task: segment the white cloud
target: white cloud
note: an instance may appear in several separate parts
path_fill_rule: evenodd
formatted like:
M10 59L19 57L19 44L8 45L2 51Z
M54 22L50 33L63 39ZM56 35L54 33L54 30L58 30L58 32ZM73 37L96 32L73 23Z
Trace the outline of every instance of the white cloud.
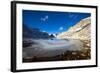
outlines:
M65 28L61 27L60 26L59 30L63 30Z
M41 18L41 21L45 21L48 20L49 16L47 14L46 16Z
M47 16L46 14L45 19L48 19L48 15Z
M45 32L47 31L43 31L41 32Z

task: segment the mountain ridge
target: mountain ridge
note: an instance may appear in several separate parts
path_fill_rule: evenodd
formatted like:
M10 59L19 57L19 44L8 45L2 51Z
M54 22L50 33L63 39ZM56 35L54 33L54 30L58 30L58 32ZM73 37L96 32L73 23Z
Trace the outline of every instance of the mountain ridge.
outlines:
M61 33L57 35L57 38L60 39L69 39L67 38L74 39L86 40L90 40L91 36L91 31L90 33L91 29L91 19L92 18L88 17L86 18L85 18L80 21L75 25L69 28L69 30Z

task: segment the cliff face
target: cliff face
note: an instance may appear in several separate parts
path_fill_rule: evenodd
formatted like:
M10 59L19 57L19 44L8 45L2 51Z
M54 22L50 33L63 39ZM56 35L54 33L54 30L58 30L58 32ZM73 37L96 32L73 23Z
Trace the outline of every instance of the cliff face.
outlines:
M69 29L69 30L61 33L57 35L57 38L60 39L75 39L86 40L90 40L91 36L91 18L89 17L84 19L83 19L75 25L70 28Z

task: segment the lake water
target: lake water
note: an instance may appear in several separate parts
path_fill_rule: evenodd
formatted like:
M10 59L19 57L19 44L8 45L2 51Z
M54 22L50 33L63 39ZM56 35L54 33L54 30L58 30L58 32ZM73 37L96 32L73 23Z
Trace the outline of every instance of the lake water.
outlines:
M31 57L35 56L40 57L49 57L59 55L69 50L69 51L73 51L80 50L83 48L83 43L79 40L74 40L68 39L70 40L56 39L44 39L46 40L42 39L39 39L35 40L37 39L33 40L35 39L31 40L37 44L30 45L32 46L25 48L23 48L23 53L24 51L23 56L24 57Z

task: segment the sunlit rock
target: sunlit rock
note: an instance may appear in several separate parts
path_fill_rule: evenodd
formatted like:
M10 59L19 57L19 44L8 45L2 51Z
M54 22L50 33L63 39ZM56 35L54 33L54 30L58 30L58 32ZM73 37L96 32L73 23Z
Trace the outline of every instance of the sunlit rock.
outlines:
M90 33L91 29L91 18L89 17L84 19L83 19L75 25L70 28L69 29L68 31L64 32L61 33L57 35L57 38L60 39L75 39L86 40L90 40L91 36L91 31Z

